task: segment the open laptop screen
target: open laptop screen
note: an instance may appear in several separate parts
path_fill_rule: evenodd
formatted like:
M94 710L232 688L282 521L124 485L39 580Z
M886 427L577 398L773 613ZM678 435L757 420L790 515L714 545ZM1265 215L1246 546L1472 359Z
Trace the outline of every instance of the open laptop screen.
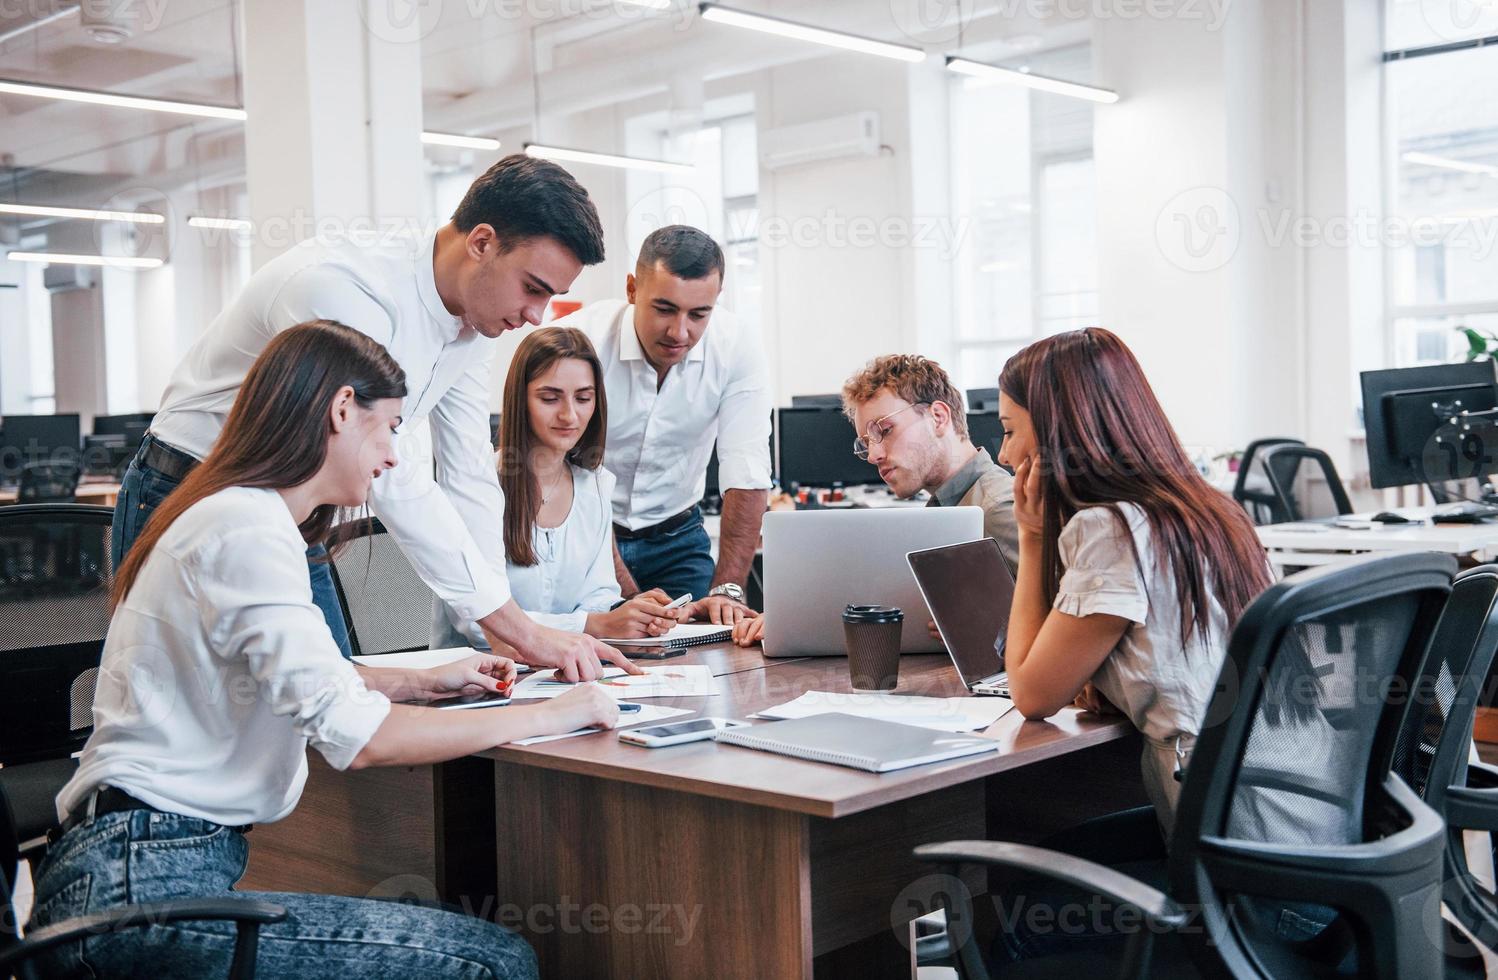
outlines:
M1014 583L996 542L989 537L974 541L909 553L908 562L963 682L970 687L1003 671L1001 651L1010 613Z

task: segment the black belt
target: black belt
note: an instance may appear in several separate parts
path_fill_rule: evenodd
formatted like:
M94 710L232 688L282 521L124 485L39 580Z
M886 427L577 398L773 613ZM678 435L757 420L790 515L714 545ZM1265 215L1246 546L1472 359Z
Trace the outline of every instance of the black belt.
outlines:
M101 786L84 799L67 817L62 823L62 833L65 834L75 827L89 820L112 813L142 810L159 813L166 812L145 803L114 787ZM246 833L252 829L252 825L229 828L241 833ZM93 800L92 813L90 812L89 800Z
M652 526L631 530L617 523L613 524L616 537L625 540L650 540L672 532L700 517L700 508L695 505L685 511Z
M196 457L170 446L148 434L143 442L141 460L143 465L149 467L178 482L184 479L200 462Z

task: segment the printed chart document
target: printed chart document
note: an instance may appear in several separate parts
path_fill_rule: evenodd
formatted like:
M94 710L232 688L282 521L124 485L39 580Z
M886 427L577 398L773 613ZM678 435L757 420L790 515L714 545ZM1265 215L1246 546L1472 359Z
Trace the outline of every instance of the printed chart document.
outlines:
M843 693L808 691L793 701L761 710L755 717L777 720L802 718L833 712L951 732L964 732L985 729L1013 708L1013 702L1004 698L954 697L943 698L873 693Z
M615 728L631 728L641 724L653 724L662 720L692 713L689 709L672 708L654 705L644 705L638 713L620 714L620 723ZM526 746L593 733L603 730L597 727L589 727L561 734L536 736L516 741L512 744Z
M604 678L596 683L608 693L621 700L663 697L704 697L718 693L716 680L706 665L645 666L643 675L631 675L617 667L606 668ZM577 685L554 679L555 668L535 672L518 681L510 696L515 699L556 697L572 689Z

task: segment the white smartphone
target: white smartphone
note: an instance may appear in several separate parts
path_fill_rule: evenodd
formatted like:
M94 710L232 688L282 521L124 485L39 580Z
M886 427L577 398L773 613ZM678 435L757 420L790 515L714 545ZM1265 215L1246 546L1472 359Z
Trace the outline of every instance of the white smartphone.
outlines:
M711 739L719 729L743 727L749 723L721 718L700 718L681 722L624 730L617 735L620 741L649 748L656 748Z

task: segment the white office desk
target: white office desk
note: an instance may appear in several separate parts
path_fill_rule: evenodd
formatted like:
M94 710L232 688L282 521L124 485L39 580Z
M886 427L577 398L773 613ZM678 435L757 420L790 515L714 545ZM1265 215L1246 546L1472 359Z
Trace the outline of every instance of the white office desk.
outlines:
M1318 525L1312 530L1306 524L1285 523L1257 527L1260 540L1277 572L1288 566L1308 566L1334 563L1354 554L1380 552L1434 551L1486 561L1498 558L1498 523L1386 525L1367 530ZM1398 511L1406 516L1429 516L1430 508L1407 508Z

